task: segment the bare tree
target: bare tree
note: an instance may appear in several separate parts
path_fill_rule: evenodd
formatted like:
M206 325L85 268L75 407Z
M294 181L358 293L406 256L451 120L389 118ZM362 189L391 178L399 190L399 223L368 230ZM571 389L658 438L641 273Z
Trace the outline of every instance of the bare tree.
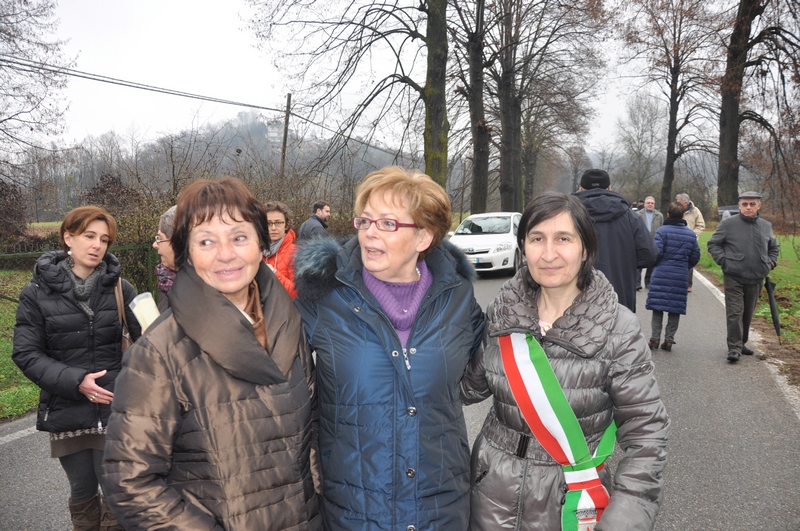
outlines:
M64 108L60 92L66 85L66 76L38 68L41 63L65 67L71 66L71 62L65 59L62 54L63 41L51 39L57 23L54 16L55 0L5 0L0 3L0 177L13 181L16 180L14 168L19 163L18 158L28 147L35 146L47 147L47 143L40 140L41 136L60 132Z
M324 3L320 0L248 0L258 13L250 25L260 40L268 43L277 36L281 43L275 47L281 55L277 65L287 72L294 67L295 79L303 81L308 95L313 98L309 104L310 109L330 109L347 105L348 98L360 101L340 127L345 139L366 117L371 120L370 129L391 112L398 112L415 113L417 101L424 108L425 120L423 128L425 167L431 177L444 186L446 180L449 125L445 93L448 41L446 21L448 0L391 0L380 2L364 0L333 0ZM298 43L287 49L287 43Z
M764 113L770 110L763 105L765 94L777 92L777 99L788 101L791 97L787 94L794 90L800 78L800 0L739 0L735 16L730 22L731 32L728 40L725 71L720 84L721 104L719 122L719 162L717 199L720 205L735 204L739 193L739 149L740 126L745 122L749 121L765 129L774 139L778 138L774 122L775 117ZM779 141L774 146L781 146Z
M627 4L630 15L624 33L625 41L633 52L630 57L644 60L646 67L643 76L647 84L655 85L668 104L668 115L666 123L666 153L660 199L660 208L665 211L674 196L672 187L675 176L675 163L683 155L693 150L711 150L712 146L705 135L698 134L699 127L709 116L707 103L713 99L709 94L712 87L712 73L713 63L710 59L718 48L717 36L721 25L719 13L713 12L711 4L706 0L630 0Z
M665 109L659 101L649 94L638 94L628 100L626 107L626 117L617 120L617 136L624 158L620 168L618 169L613 183L616 190L621 193L625 192L634 194L637 199L652 192L656 185L655 178L663 169Z
M521 210L525 199L523 192L523 135L527 136L528 161L534 169L528 171L528 177L533 179L541 135L555 122L564 123L559 111L570 107L580 115L586 116L589 112L585 99L588 91L596 80L596 72L601 63L595 47L604 16L601 2L590 0L571 1L559 0L499 0L486 8L497 22L487 34L489 94L492 98L494 111L500 124L500 180L501 208L505 210ZM523 130L523 116L528 127Z

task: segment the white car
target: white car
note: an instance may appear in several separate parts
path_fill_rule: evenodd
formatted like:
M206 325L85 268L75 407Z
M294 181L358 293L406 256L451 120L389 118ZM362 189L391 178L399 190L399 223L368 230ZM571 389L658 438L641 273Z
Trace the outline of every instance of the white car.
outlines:
M513 274L520 267L522 256L517 245L517 235L521 214L514 212L493 212L471 215L462 222L450 238L451 243L463 251L478 272L507 270Z

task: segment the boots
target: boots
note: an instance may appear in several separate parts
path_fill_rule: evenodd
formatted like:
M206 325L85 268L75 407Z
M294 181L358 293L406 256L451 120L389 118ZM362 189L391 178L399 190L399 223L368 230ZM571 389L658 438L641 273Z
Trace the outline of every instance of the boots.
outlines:
M661 349L668 352L671 352L671 349L674 343L674 341L669 339L665 339L661 346Z
M73 527L73 531L98 531L100 528L100 497L96 496L88 500L74 504L70 502L69 505Z
M113 514L110 509L105 499L101 496L100 501L100 522L99 527L100 531L124 531L124 529Z
M658 347L659 339L657 338L651 338L648 343L651 350L656 350Z

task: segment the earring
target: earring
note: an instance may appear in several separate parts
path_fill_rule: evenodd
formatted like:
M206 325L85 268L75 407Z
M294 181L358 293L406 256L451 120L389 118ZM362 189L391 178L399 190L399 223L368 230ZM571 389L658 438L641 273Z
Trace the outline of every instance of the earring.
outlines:
M72 254L71 248L69 251L68 249L67 255L71 256Z

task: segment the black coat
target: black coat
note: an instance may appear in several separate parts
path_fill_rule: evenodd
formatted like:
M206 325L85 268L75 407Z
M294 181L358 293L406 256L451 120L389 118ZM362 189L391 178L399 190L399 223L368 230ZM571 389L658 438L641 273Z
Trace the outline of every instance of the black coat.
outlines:
M599 253L594 267L603 272L614 288L620 303L635 313L636 297L637 269L651 267L656 261L658 251L650 234L641 218L631 210L629 202L618 193L603 188L577 192L573 194L583 202L594 222L594 226L597 236Z
M96 381L98 385L113 392L115 380L121 366L122 355L120 347L122 328L118 318L114 288L119 278L120 264L116 257L109 253L104 256L107 270L95 284L89 303L94 313L93 320L80 308L74 296L73 283L67 271L57 265L66 258L61 250L44 253L35 264L32 281L22 289L18 306L14 334L12 359L27 377L41 388L37 425L38 430L57 433L107 425L111 406L92 403L77 389L86 374L107 369L106 375ZM141 334L140 326L128 305L136 295L135 289L123 279L123 291L127 318L132 338L137 339Z

